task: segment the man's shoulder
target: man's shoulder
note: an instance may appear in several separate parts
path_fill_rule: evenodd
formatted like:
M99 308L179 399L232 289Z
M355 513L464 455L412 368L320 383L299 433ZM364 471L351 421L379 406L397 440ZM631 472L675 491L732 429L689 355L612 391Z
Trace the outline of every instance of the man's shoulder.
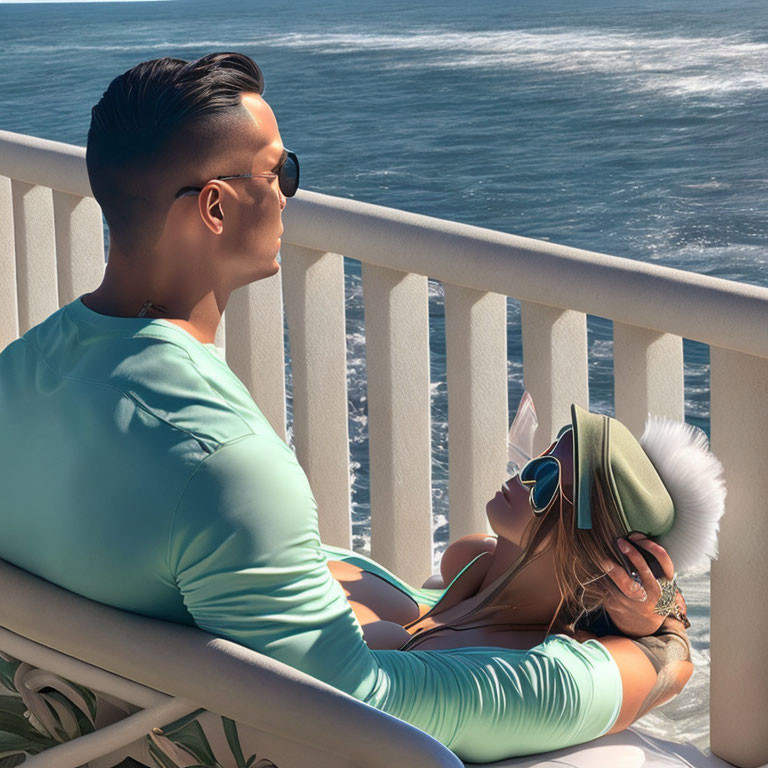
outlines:
M221 444L216 450L203 457L189 474L180 500L185 508L199 508L203 498L202 513L207 520L214 508L226 516L229 510L237 518L241 509L254 510L262 505L274 510L280 509L282 514L289 514L290 508L302 511L316 508L314 496L307 477L292 448L272 432L261 431L244 435Z
M140 333L82 336L71 328L57 328L55 319L49 318L8 345L0 354L0 405L10 408L18 400L39 399L40 410L55 411L64 422L88 409L93 427L107 437L119 432L119 439L164 444L188 437L209 454L222 445L245 436L271 430L269 424L244 386L222 359L201 345L178 338L183 332L165 328L149 328Z
M144 337L136 342L135 352L124 357L113 369L109 378L109 384L118 388L158 419L176 428L199 434L218 447L247 436L273 431L243 384L222 360L203 349L191 349L168 341Z
M99 350L94 350L92 361L84 360L80 371L71 371L76 379L81 373L85 382L108 388L130 400L156 421L170 428L186 432L201 439L214 450L219 446L260 430L263 426L263 416L241 382L221 359L195 344L186 344L171 334L154 331L116 339Z
M206 474L211 477L236 476L250 484L265 484L273 485L289 478L292 483L299 478L306 481L306 476L293 449L272 430L261 429L244 433L221 442L214 449L202 457L192 474Z

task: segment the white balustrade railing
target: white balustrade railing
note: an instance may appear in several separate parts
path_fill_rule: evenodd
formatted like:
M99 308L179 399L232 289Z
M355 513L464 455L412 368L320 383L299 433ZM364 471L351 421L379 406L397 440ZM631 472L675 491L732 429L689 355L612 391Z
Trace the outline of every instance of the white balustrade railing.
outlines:
M345 345L343 256L362 261L368 384L372 557L416 585L431 573L432 555L429 334L427 276L445 287L451 538L487 529L484 505L505 477L507 423L506 296L521 300L525 387L534 396L540 419L540 447L569 419L569 403L589 404L586 313L613 320L616 413L637 435L648 412L683 419L683 336L711 346L711 434L713 448L726 467L728 510L721 523L720 556L711 570L711 751L741 768L753 768L768 761L768 616L761 591L768 580L768 513L768 289L600 254L301 190L285 209L281 273L233 292L215 341L280 436L286 435L283 321L283 300L288 325L294 394L294 444L319 504L322 540L351 548L350 494ZM66 303L98 286L104 269L102 221L89 187L82 148L0 131L0 349Z

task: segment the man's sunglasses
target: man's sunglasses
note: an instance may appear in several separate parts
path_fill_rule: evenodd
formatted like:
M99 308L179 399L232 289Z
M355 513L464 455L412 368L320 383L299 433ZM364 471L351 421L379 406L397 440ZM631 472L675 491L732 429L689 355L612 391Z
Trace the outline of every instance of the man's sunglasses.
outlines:
M217 176L215 180L228 180L244 178L263 178L272 179L277 177L280 190L285 197L291 197L295 195L299 185L299 162L296 154L286 150L282 161L276 172L251 173L222 176ZM189 195L198 195L202 187L185 186L181 188L175 195L176 199Z
M555 442L541 455L533 458L522 467L518 474L520 483L530 488L529 497L530 506L535 515L540 515L546 512L552 505L558 496L562 495L569 503L573 502L565 496L562 486L562 467L558 458L550 454L554 452L560 441L568 436L570 440L573 437L568 435L572 431L570 426L561 430Z

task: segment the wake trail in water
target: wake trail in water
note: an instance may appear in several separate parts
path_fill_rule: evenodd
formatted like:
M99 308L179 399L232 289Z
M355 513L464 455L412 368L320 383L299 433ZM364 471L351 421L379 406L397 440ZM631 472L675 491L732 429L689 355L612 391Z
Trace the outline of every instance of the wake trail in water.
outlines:
M148 39L145 43L111 44L62 43L52 46L21 44L17 53L80 51L109 52L140 52L193 49L221 49L265 47L296 49L327 55L338 55L375 52L400 54L397 60L388 62L387 67L395 69L424 68L474 68L495 71L502 69L522 69L575 75L598 74L615 79L618 87L625 90L648 91L670 96L708 96L768 90L768 44L736 34L722 37L694 36L662 36L597 29L550 28L539 30L502 30L467 32L433 29L394 34L349 32L269 34L255 38L216 40L203 39L183 42Z

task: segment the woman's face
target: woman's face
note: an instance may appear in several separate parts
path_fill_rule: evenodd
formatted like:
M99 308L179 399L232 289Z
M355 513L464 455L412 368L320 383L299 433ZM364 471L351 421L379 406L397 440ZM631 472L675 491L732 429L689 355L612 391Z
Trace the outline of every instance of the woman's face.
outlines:
M492 529L500 537L520 546L525 528L535 518L529 501L530 487L522 484L518 474L509 479L506 483L486 505L486 512ZM562 487L568 501L573 499L573 448L572 431L567 431L559 441L544 452L556 457L560 461L562 476Z

